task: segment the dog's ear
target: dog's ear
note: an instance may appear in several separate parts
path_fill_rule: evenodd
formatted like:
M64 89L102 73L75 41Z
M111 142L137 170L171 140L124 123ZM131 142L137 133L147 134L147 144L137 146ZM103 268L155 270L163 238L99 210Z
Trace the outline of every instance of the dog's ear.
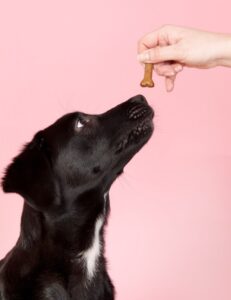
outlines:
M39 132L30 143L26 145L22 152L16 157L14 158L12 163L8 166L5 172L5 175L2 180L2 185L4 192L9 193L18 193L35 208L42 210L49 208L55 200L53 196L57 194L55 190L55 182L48 151L46 147L44 138L42 136L41 132Z

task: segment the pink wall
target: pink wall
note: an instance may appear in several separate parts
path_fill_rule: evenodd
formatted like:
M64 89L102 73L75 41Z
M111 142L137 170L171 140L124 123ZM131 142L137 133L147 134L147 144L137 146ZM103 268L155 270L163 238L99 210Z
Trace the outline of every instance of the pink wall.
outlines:
M61 115L74 110L81 110L91 113L99 113L136 94L143 93L150 101L156 111L156 130L152 140L134 159L126 169L124 174L114 185L111 191L112 212L107 235L107 253L110 273L117 287L117 300L219 300L231 300L231 295L231 138L231 89L231 70L222 68L207 71L187 70L180 74L173 93L166 94L162 78L156 78L156 89L144 90L138 87L143 71L136 59L136 42L143 34L165 23L184 25L219 31L231 31L230 22L231 3L227 0L201 1L166 0L88 1L27 0L15 1L7 0L0 3L0 132L1 145L0 156L0 168L1 174L10 160L38 129L45 127ZM14 245L18 234L22 200L18 195L5 195L0 191L0 258Z

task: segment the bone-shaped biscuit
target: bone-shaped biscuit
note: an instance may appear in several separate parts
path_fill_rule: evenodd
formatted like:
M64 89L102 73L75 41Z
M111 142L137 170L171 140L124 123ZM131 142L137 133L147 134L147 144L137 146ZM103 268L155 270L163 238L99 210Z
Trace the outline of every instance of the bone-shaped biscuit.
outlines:
M151 63L147 63L146 62L145 67L144 77L140 84L143 87L154 87L154 83L152 79L153 68L153 64Z

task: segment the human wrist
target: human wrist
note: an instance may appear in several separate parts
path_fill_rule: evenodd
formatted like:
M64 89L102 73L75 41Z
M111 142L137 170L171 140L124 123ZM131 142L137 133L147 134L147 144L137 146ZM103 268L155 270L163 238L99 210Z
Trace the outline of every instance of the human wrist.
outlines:
M220 50L217 56L217 61L216 65L219 66L231 67L231 35L229 34L225 34L227 35L222 35L220 43L220 47L219 48Z

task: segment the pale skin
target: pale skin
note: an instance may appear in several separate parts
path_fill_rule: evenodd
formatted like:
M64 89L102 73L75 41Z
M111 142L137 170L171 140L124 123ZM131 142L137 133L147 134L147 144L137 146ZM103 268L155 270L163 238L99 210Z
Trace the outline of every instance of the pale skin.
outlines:
M182 71L184 67L188 67L205 69L220 66L231 67L231 34L217 33L210 32L189 28L170 25L166 25L152 32L147 34L140 39L138 43L138 60L143 63L153 63L155 72L159 75L165 77L166 89L168 91L173 91L175 80L178 73Z

